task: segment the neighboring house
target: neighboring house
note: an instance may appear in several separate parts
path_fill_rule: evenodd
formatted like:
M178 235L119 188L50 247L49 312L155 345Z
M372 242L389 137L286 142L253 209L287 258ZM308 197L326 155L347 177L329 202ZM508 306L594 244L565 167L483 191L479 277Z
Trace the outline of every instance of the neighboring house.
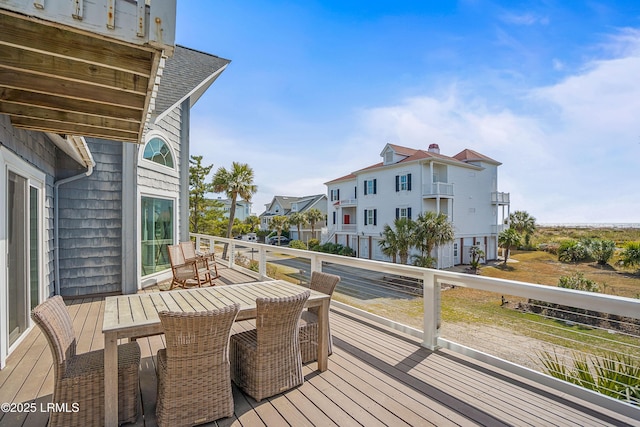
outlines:
M1 52L16 50L19 43L32 41L18 36L23 29L41 34L43 46L25 46L24 63L13 63L10 55L0 55L0 65L8 60L12 67L21 65L24 76L12 83L10 74L0 75L0 87L8 96L0 105L0 182L0 271L0 367L33 325L28 314L33 307L53 294L68 296L131 293L170 274L166 245L189 239L188 220L189 141L190 109L227 66L228 60L175 45L172 40L175 23L175 2L168 1L160 4L172 6L152 22L168 25L165 36L171 36L168 47L149 41L138 48L100 34L93 38L87 35L92 27L80 31L58 24L26 19L0 10L3 30L11 27L17 43L8 49L0 40ZM53 75L34 73L36 77L21 89L4 89L28 79L34 65L27 58L41 54L43 63L56 63L55 51L65 49L64 43L71 44L65 52L79 59L60 61ZM121 14L131 7L132 17L145 10L145 2L115 1ZM72 5L60 2L37 2L44 13ZM133 41L145 40L134 30L150 16L147 4L147 15L131 21ZM16 91L21 93L22 102L34 102L21 113L10 99ZM48 85L53 90L59 86L65 89L55 96L41 96L40 90ZM106 75L115 78L112 88L105 86ZM85 14L90 7L107 7L98 3L84 4ZM71 85L60 82L72 75L76 81ZM119 30L127 21L118 14ZM146 65L152 74L145 77L141 71ZM95 76L83 74L86 70L97 72ZM146 55L151 59L147 66L142 59ZM123 105L134 99L139 105ZM128 66L135 67L137 71L126 72ZM160 60L161 54L173 55Z
M325 183L328 189L328 240L354 248L358 257L379 260L389 260L382 253L379 245L384 225L389 224L392 228L395 218L404 217L415 220L421 213L429 211L446 214L455 227L455 241L437 249L438 269L469 262L469 248L475 244L485 251L488 260L497 258L497 236L508 216L509 194L497 192L498 182L497 170L500 163L475 151L467 149L451 157L442 155L437 144L430 144L428 151L387 144L381 152L382 162Z
M236 207L235 216L234 218L243 223L247 218L251 216L252 203L244 200L236 200ZM229 218L229 214L231 207L231 199L223 199L219 198L215 201L221 204L220 209L222 209L223 213L226 218Z
M266 210L259 216L260 220L260 228L263 230L270 230L269 222L273 216L289 216L295 212L303 214L311 209L318 209L326 219L327 211L327 197L323 194L318 195L304 196L299 197L293 196L275 196L270 203L265 205ZM311 236L311 228L309 224L301 227L301 236L298 236L297 227L291 226L289 232L291 239L306 241L311 238L320 239L322 228L326 226L326 222L324 220L314 225L314 232L315 236Z

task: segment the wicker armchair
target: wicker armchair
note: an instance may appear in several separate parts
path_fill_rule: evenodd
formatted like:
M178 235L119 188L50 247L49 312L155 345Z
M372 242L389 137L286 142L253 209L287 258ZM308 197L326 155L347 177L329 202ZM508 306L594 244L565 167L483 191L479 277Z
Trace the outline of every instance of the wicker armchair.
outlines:
M299 336L302 361L304 363L312 362L317 360L318 326L318 321L319 307L312 307L302 312L301 316ZM313 290L319 291L331 296L341 279L339 276L321 272L313 271L311 276L310 287ZM328 355L332 355L332 337L329 327Z
M200 253L196 251L195 247L195 243L191 241L185 242L180 242L180 246L182 250L184 256L186 260L198 259L198 268L206 268L209 272L211 280L211 285L214 285L213 280L220 277L219 273L218 275L217 265L215 261L215 255L213 252L207 253Z
M49 426L82 427L103 424L105 416L104 379L104 358L103 349L80 354L76 354L76 339L73 328L73 324L63 300L61 296L54 296L34 308L31 314L32 319L38 324L47 338L52 353L54 366L54 382L53 403L67 404L78 403L78 411L56 411L50 412ZM136 342L118 345L118 417L119 423L135 421L138 415L139 401L139 382L140 348Z
M158 350L158 389L156 415L159 426L188 426L210 422L220 418L232 416L234 412L234 403L231 384L229 356L229 337L240 306L235 304L221 309L205 312L160 312L159 316L166 336L166 349Z
M295 296L279 298L257 298L257 308L256 329L231 335L230 352L232 380L246 393L258 401L285 391L302 384L304 380L298 338L298 322L305 303L309 297L310 292L306 291Z
M168 252L173 276L170 288L179 287L185 288L189 285L196 285L200 287L204 284L211 284L212 282L208 266L199 264L197 259L186 259L180 245L168 245Z

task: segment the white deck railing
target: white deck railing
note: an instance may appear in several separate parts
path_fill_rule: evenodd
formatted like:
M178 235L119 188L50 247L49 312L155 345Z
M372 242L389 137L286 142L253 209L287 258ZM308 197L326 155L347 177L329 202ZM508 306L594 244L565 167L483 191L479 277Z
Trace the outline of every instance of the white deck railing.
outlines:
M420 338L424 346L431 349L446 348L487 363L636 418L640 418L640 405L611 398L543 374L542 354L555 355L560 362L569 364L577 357L584 357L592 367L603 354L627 355L633 366L640 366L640 300L596 293L578 291L550 286L451 272L246 242L196 234L191 234L199 247L215 247L218 252L228 243L226 261L230 268L242 269L243 262L258 279L269 280L269 274L304 284L312 271L327 271L341 275L343 279L336 290L332 304L358 313L368 319Z

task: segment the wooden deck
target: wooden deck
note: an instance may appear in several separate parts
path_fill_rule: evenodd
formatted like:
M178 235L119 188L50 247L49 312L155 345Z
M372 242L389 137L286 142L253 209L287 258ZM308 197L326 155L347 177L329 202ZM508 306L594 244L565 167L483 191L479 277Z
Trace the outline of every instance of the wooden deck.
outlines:
M406 426L453 426L457 425L514 426L569 426L640 425L640 420L633 420L599 408L594 408L584 402L449 351L432 352L420 346L416 339L368 322L344 311L332 308L330 316L335 350L329 361L329 370L323 373L315 372L315 362L304 367L305 383L296 389L260 402L246 396L234 387L235 416L212 424L222 426L307 426L377 426L381 425ZM47 341L36 326L8 360L6 368L0 372L0 402L35 403L35 412L0 413L0 426L46 426L48 415L39 408L50 401L53 388L52 361ZM67 302L78 338L78 352L103 348L102 323L103 298L84 298ZM155 361L157 350L164 346L163 335L138 340L142 351L140 385L142 401L141 414L133 426L156 426L155 410L156 388ZM237 283L254 279L226 269L221 269L219 283ZM233 327L237 331L252 327L247 321Z

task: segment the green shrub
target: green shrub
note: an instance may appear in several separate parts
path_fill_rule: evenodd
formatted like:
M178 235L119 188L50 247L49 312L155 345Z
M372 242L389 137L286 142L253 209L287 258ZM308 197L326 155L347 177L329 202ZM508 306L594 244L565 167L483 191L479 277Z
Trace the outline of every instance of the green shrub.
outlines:
M621 254L621 262L624 266L631 267L636 266L640 266L640 241L635 242L628 242L625 246Z
M589 258L589 251L588 247L585 243L581 241L571 240L563 240L558 249L558 260L562 262L569 263L575 263L588 260Z
M574 353L571 362L571 366L562 362L554 350L553 354L547 351L538 352L537 356L541 363L545 372L551 376L580 386L585 388L626 402L636 406L640 405L640 365L634 356L613 352L608 352L602 356L592 356L588 359L583 353Z
M600 288L598 284L594 281L585 278L583 274L578 272L571 276L561 276L559 280L558 287L570 289L586 291L593 292L599 292Z
M306 250L307 248L305 244L302 241L298 240L291 240L289 246L292 248L297 249L301 249Z
M598 264L606 265L613 256L616 246L614 241L610 240L597 239L593 239L589 245L589 249L591 257L596 260Z
M310 243L310 250L318 252L348 256L354 256L355 252L352 248L344 246L343 245L329 242L321 245L317 245L312 247Z

